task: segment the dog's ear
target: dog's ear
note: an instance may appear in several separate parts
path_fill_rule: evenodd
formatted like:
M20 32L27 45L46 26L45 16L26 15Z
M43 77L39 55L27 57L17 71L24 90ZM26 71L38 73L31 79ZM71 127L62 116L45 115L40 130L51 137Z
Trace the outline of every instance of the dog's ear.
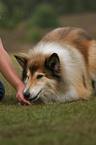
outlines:
M60 61L59 56L55 53L53 53L50 57L45 60L45 66L52 71L54 75L59 75L60 69Z
M20 56L16 55L14 55L14 56L18 62L21 66L23 68L27 65L28 59L25 57Z

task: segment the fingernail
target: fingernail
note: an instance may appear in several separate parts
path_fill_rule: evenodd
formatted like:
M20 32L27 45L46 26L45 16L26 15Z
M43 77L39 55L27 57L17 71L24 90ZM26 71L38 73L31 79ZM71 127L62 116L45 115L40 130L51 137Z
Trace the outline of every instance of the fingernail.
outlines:
M31 105L30 101L29 103L28 101L28 105Z

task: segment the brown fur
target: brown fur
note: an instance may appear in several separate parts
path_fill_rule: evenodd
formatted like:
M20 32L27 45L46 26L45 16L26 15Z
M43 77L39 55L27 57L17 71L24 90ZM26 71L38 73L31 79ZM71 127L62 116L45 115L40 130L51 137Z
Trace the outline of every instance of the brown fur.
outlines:
M70 27L65 27L63 28L58 28L50 32L41 39L44 41L51 41L64 42L68 44L73 46L81 52L84 57L86 64L86 69L89 71L90 75L91 76L91 74L96 74L96 50L95 52L96 46L96 41L92 39L92 37L84 30L80 28ZM94 83L94 80L93 82L94 86L93 84L94 90L96 87L96 83ZM94 79L92 77L90 78L92 78L93 81Z
M92 90L91 81L93 81L93 87L95 91L96 84L95 86L96 78L96 41L92 39L90 35L82 29L80 28L70 27L66 27L68 28L59 28L52 31L43 37L39 44L37 46L39 51L40 43L41 45L43 41L43 48L45 49L44 45L49 43L45 43L47 42L56 42L56 46L58 44L69 52L69 56L72 61L68 61L66 62L64 59L64 63L60 62L59 61L59 57L56 53L50 54L51 55L47 54L46 55L41 52L37 51L36 53L32 49L32 53L26 58L21 57L21 58L17 56L17 59L20 64L23 68L23 78L24 76L26 81L27 72L29 72L29 79L27 84L30 90L33 90L30 88L35 88L33 87L37 85L37 89L38 87L38 80L40 83L42 79L42 82L47 79L51 82L52 80L53 86L50 82L48 85L56 92L64 93L65 94L69 92L70 92L70 84L71 82L76 91L77 97L80 98L87 99L92 94ZM41 80L38 79L38 74L44 76ZM71 65L71 69L64 67L67 65ZM73 90L70 94L74 95L74 91ZM65 69L69 71L67 72L71 72L66 74L66 73ZM64 58L65 57L66 53L64 53ZM52 92L49 94L53 95ZM67 64L65 66L65 61ZM54 84L55 82L55 86L54 88ZM48 94L44 95L50 95L46 92ZM69 96L66 95L68 98ZM53 96L53 101L54 99L54 97ZM71 73L72 70L72 75Z
M54 30L50 32L46 35L45 36L42 40L45 41L53 41L62 42L66 42L66 43L75 47L83 54L87 64L88 62L88 53L91 41L92 41L92 38L91 37L87 32L80 28L70 27L66 27L68 28L59 28Z

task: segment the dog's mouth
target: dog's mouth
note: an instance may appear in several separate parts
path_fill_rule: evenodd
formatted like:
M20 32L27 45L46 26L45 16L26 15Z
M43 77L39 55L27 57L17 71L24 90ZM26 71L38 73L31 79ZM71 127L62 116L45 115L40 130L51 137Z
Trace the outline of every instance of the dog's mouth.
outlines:
M31 98L28 98L30 99L28 100L33 102L38 100L40 96L40 94L42 90L40 90L37 95Z

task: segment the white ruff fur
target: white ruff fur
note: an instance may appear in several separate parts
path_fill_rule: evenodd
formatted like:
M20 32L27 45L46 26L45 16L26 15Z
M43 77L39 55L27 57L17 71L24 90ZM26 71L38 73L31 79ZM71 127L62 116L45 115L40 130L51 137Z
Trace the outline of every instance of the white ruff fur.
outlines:
M40 96L44 103L57 102L63 102L76 100L80 97L78 97L75 89L76 82L78 78L79 80L81 75L82 75L82 71L84 73L86 73L85 65L84 63L84 59L82 55L78 50L65 43L60 43L55 42L51 43L47 42L41 42L33 49L29 51L29 56L31 57L35 55L33 54L37 54L40 53L46 55L50 54L51 55L53 53L57 53L59 57L60 61L60 63L62 70L62 76L67 82L67 90L69 90L62 93L63 92L59 92L62 90L63 90L64 85L60 86L61 90L59 91L55 91L50 86L50 89L47 85L46 88L45 87L44 91L41 91ZM44 83L42 79L42 83L41 83L36 86L32 86L32 88L30 90L31 94L38 94L38 93L45 85L45 81ZM56 83L53 79L53 82L50 81L50 83L53 83L53 86ZM44 94L48 94L46 96L46 98Z

